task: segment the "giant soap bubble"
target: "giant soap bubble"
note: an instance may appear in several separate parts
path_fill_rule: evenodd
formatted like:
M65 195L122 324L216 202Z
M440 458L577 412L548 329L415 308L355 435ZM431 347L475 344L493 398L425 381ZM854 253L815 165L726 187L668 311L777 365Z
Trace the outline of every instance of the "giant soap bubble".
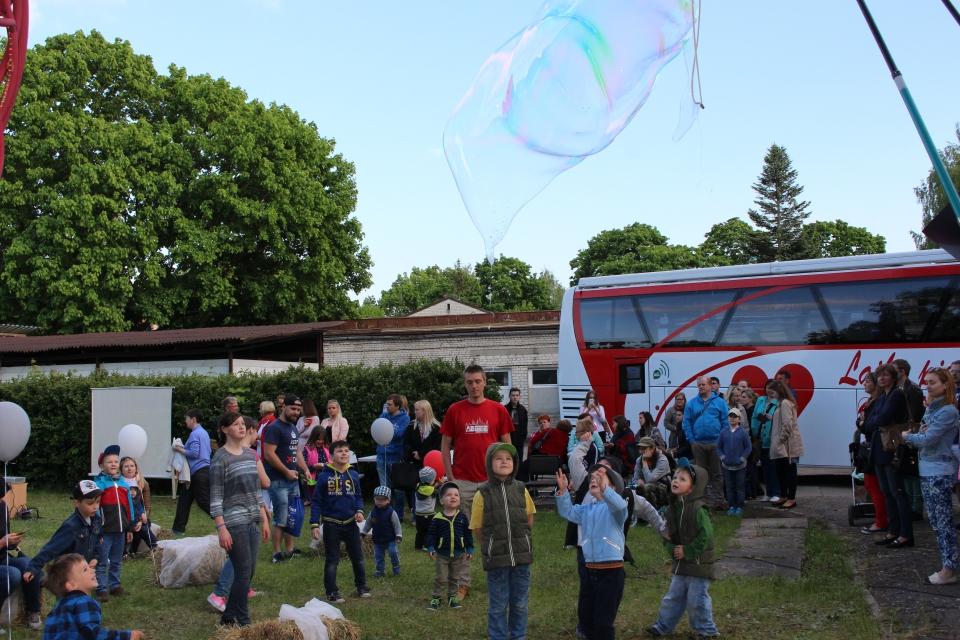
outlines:
M488 58L447 122L444 132L444 152L467 210L484 241L487 257L492 261L495 247L503 238L517 212L559 174L607 147L646 102L658 72L684 49L693 25L693 0L548 0L535 20ZM694 110L690 109L691 118L680 127L690 127Z

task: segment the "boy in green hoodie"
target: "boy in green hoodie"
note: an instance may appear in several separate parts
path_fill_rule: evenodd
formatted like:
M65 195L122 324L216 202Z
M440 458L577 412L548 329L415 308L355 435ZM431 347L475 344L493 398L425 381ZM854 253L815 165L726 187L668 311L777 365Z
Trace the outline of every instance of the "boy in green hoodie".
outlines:
M481 550L483 569L487 572L488 592L488 635L491 640L514 640L526 638L527 614L530 583L530 566L533 560L531 533L535 508L533 501L523 483L515 479L518 467L517 450L510 444L501 442L490 445L486 453L487 481L479 486L472 503L470 526L474 533L476 548Z
M657 622L647 629L647 635L656 637L672 634L684 611L688 611L690 628L698 638L708 638L720 635L713 620L711 599L708 592L710 582L714 577L713 531L711 521L703 500L708 481L707 470L692 464L685 458L680 458L671 486L670 504L662 511L666 524L663 534L665 547L673 560L671 585L662 601Z

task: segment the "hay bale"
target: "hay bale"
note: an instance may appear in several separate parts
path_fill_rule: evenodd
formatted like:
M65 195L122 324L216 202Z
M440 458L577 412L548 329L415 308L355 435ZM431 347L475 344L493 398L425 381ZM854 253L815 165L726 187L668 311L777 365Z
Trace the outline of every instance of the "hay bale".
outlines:
M197 586L215 584L226 560L226 553L219 545L217 536L212 535L201 538L184 538L176 540L160 541L153 553L154 575L158 585L165 588L178 588L188 584Z
M364 557L373 558L374 548L372 537L371 535L361 536L361 546ZM321 557L325 557L325 548L322 535L322 525L321 528L321 539L311 542L310 548L315 551L317 556ZM347 558L345 544L341 543L341 558Z
M330 640L360 640L361 637L359 625L346 619L332 619L324 617L322 619L328 633Z
M255 623L245 627L227 626L219 626L210 640L304 640L304 636L294 621L269 620Z

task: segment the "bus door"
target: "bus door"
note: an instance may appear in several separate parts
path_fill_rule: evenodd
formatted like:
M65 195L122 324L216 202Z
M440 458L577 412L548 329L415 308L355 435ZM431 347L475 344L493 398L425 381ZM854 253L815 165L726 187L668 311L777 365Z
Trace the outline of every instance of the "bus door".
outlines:
M608 420L612 420L613 415L623 414L631 423L631 427L635 432L639 425L639 412L650 410L650 404L648 384L647 357L630 357L616 358L616 386L614 390L617 400L616 410L612 414L608 411Z

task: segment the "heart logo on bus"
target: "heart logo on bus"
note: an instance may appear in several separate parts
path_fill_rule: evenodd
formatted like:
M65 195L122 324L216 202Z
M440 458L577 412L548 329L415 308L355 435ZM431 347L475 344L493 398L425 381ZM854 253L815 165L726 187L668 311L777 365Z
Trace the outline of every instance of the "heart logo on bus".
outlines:
M777 370L786 370L791 374L790 386L796 395L797 403L797 412L799 416L812 399L814 392L814 384L813 377L807 368L798 364L792 363L781 367ZM735 384L742 380L746 380L751 388L760 396L765 395L764 385L768 379L772 379L774 375L769 375L762 369L755 365L745 365L736 371L732 377L731 384Z

